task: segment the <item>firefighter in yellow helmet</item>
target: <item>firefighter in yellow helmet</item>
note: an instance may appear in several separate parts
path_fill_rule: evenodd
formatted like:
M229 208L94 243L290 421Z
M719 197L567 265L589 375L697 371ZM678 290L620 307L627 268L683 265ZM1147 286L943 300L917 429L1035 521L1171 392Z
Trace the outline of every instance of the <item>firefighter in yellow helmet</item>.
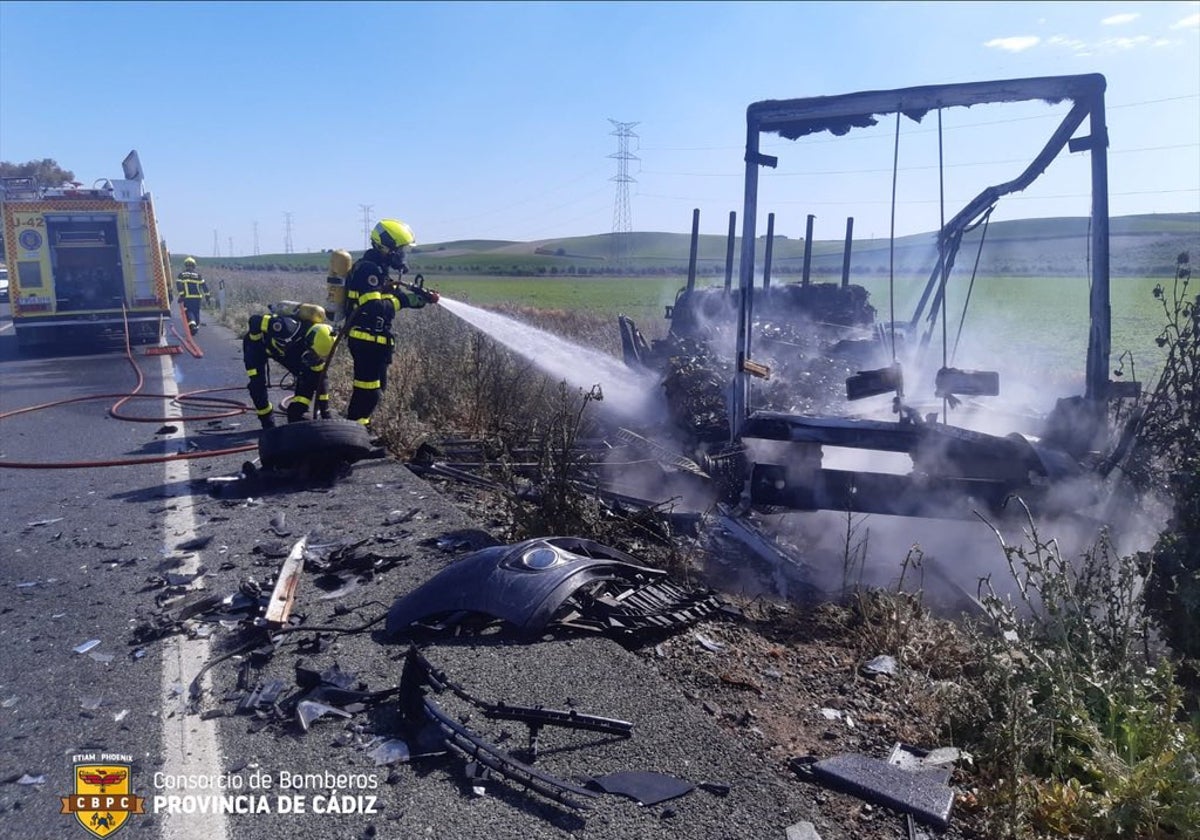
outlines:
M397 311L404 308L420 308L439 299L438 293L400 282L408 270L404 250L415 243L415 237L409 226L399 220L383 219L376 224L371 233L371 247L352 265L346 280L345 308L346 326L345 336L353 361L353 389L346 413L346 418L368 425L386 386L388 369L394 352L395 340L392 331L392 322ZM390 273L395 270L395 279Z
M294 376L294 391L286 412L288 423L307 419L309 408L313 408L313 417L330 418L329 399L325 383L326 362L334 344L334 332L326 321L324 309L317 305L306 304L300 307L251 315L243 342L243 358L249 382L248 389L258 418L264 429L274 427L273 409L268 392L268 365L271 360L278 362Z
M184 268L176 277L176 288L178 296L182 301L185 309L189 328L193 334L197 331L200 325L200 312L202 302L212 303L212 296L203 277L197 268L196 260L190 256L184 259Z

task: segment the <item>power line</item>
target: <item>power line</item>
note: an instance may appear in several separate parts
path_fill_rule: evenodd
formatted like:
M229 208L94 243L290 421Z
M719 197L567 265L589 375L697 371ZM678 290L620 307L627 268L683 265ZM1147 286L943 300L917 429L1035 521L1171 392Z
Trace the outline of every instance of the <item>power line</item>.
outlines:
M285 254L289 254L293 253L292 234L292 212L284 212L285 224L285 231L284 244Z
M359 208L362 213L363 237L363 245L364 249L370 249L370 231L371 227L370 223L371 213L374 205L366 205L360 204Z
M629 183L636 181L629 173L628 162L640 159L629 150L629 139L638 137L631 129L639 123L635 122L620 122L609 118L615 129L611 134L618 138L618 152L608 156L618 161L617 175L610 179L617 183L613 220L613 257L616 262L621 262L627 257L629 249L629 240L632 229L632 223L629 192Z

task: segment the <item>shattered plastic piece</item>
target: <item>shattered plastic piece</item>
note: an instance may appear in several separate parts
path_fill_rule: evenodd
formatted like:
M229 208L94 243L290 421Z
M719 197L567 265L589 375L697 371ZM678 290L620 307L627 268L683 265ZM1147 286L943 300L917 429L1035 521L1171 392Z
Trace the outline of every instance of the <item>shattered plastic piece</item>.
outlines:
M829 708L823 708L819 711L826 720L842 720L843 714L840 710Z
M360 588L357 578L345 579L335 575L326 575L314 580L314 584L325 591L317 600L331 600L338 599Z
M732 789L730 783L709 781L697 782L697 786L706 791L715 795L724 797L730 793Z
M73 652L77 654L84 654L101 644L101 640L97 639L93 639L82 643L73 649Z
M786 832L786 840L821 840L821 836L811 822L803 821L787 827Z
M948 768L956 763L965 755L969 762L970 756L953 747L945 747L927 751L920 748L898 742L893 747L887 760L889 764L906 770L931 771L940 769L944 771L946 782L950 778L951 772Z
M944 768L929 770L905 770L883 761L857 754L845 754L818 761L811 766L812 773L825 782L846 790L866 800L897 809L933 826L945 829L949 824L949 816L954 800L954 792L946 782L948 772Z
M410 757L410 752L406 742L398 739L390 739L379 745L369 752L368 756L374 759L376 766L390 765L395 763L408 761Z
M32 776L28 774L24 774L15 782L20 785L38 785L45 784L46 778L44 774L40 774L36 776Z
M34 521L26 523L26 527L35 527L44 526L62 521L63 521L64 517L58 517L47 519Z
M201 550L208 546L214 538L213 534L205 536L200 536L176 545L176 549L180 551L194 551Z
M296 711L297 717L303 731L307 732L312 722L326 715L330 714L350 719L352 715L344 710L321 703L309 700L302 700L297 704Z
M342 689L350 689L357 681L357 677L353 674L349 674L341 670L340 665L335 662L331 667L321 672L319 676L322 683Z
M416 507L407 511L397 510L390 511L385 518L384 524L387 525L401 524L412 520L419 511Z
M0 702L0 707L7 708L11 708L15 706L19 699L17 695L13 695Z
M864 664L863 669L868 675L895 675L897 668L897 663L894 657L887 655L881 655L876 657Z
M114 658L114 654L104 653L97 653L93 652L88 654L88 657L101 664L110 664Z
M81 708L85 710L93 711L99 708L103 702L102 697L97 696L95 697L85 697L81 699Z
M699 633L695 633L695 637L702 647L711 652L720 652L725 646Z
M608 774L601 777L590 779L589 783L593 784L608 793L624 795L633 799L643 806L652 805L684 795L694 789L694 784L661 773L645 771L625 771Z
M123 709L119 712L114 714L114 721L119 723L128 715L129 711L128 709Z

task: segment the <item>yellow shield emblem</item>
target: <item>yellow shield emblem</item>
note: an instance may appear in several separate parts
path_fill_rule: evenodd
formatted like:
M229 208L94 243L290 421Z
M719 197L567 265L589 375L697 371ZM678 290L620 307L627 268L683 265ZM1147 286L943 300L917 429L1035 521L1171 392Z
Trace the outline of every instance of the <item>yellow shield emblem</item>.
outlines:
M61 798L62 814L72 813L80 824L96 837L105 838L117 832L128 820L130 814L144 814L144 798L132 795L131 786L131 766L126 764L75 764L74 795Z

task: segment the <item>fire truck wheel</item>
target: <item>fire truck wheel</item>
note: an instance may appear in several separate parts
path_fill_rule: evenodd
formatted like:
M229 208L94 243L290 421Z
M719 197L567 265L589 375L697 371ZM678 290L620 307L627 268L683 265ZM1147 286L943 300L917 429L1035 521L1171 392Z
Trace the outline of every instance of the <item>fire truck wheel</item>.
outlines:
M259 456L263 467L269 469L285 469L303 466L316 460L326 463L333 459L349 463L375 456L376 450L372 447L366 427L356 422L338 419L299 421L262 430L259 440Z

